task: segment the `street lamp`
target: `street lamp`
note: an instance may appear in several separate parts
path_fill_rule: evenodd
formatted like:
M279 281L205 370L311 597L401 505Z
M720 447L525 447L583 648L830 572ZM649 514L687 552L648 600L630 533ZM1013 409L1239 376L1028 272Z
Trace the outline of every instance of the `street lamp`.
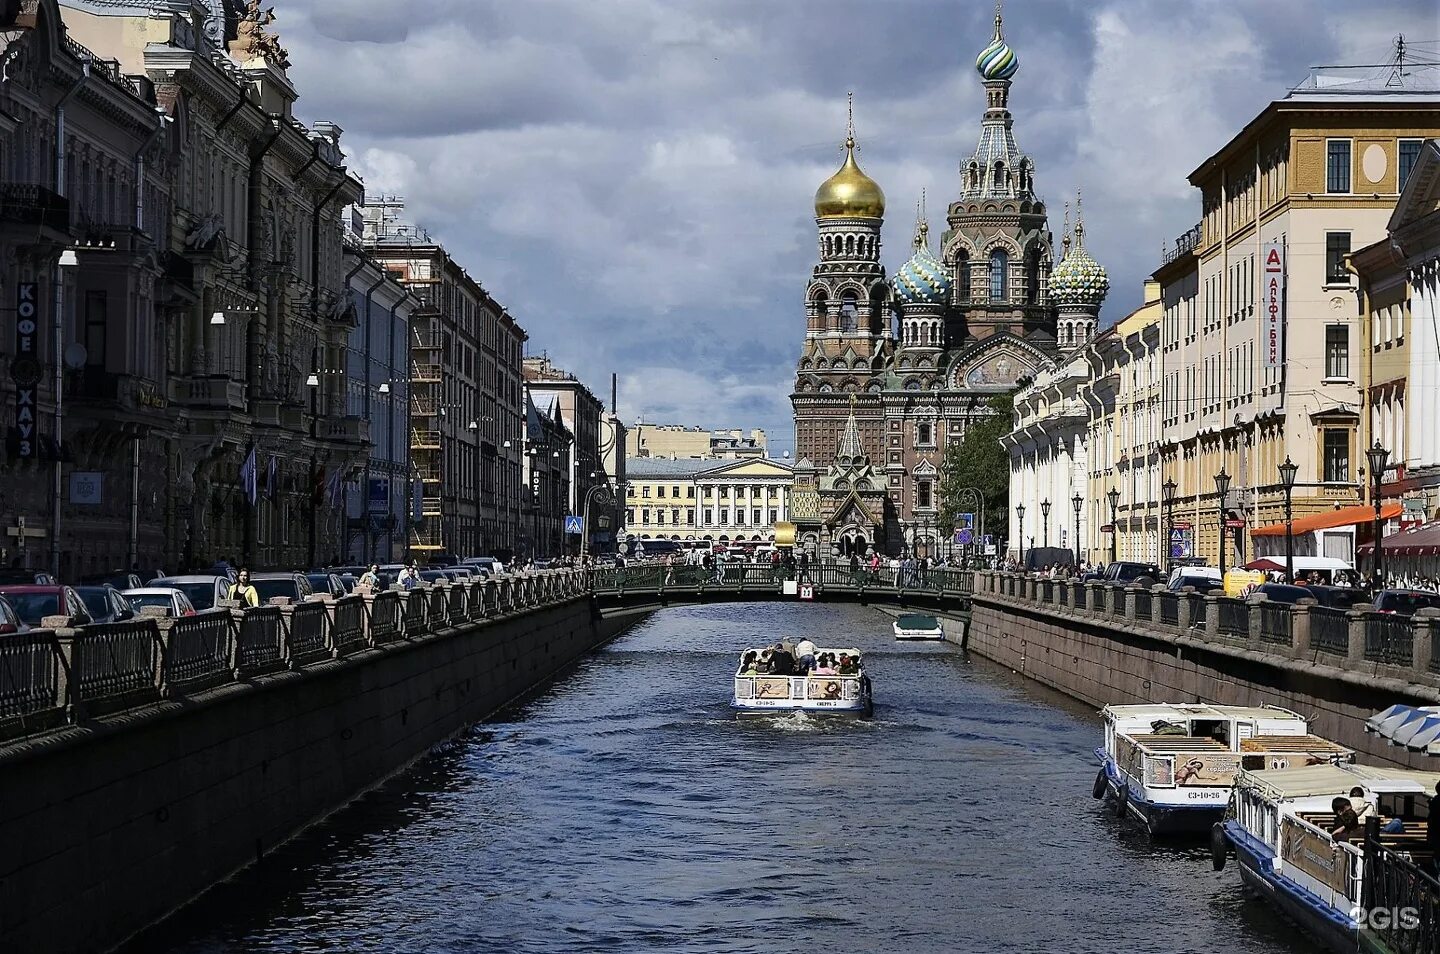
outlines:
M1214 478L1217 494L1219 541L1219 570L1223 582L1226 568L1225 545L1225 505L1232 477L1223 468Z
M318 503L315 499L317 483L318 396L320 385L318 371L312 369L305 382L310 392L310 427L311 449L309 473L310 481L311 504L308 517L308 558L307 569L316 568Z
M1040 505L1043 521L1042 542L1044 547L1048 550L1048 519L1051 509L1051 504L1047 497Z
M1382 446L1378 440L1373 447L1365 452L1369 462L1373 484L1372 499L1374 510L1374 531L1373 538L1376 587L1384 587L1384 570L1382 540L1383 529L1381 487L1388 462L1390 451Z
M1017 517L1017 527L1018 547L1019 551L1018 556L1022 571L1024 567L1024 549L1023 520L1025 509L1023 503L1014 505Z
M592 500L598 496L600 500L600 506L604 507L609 505L608 483L594 484L586 492L583 503L582 518L582 530L579 550L579 554L582 559L586 556L588 540L590 533L590 511Z
M1163 501L1166 512L1166 538L1163 544L1164 552L1167 556L1165 562L1167 568L1175 557L1173 550L1174 529L1173 510L1174 501L1178 487L1173 478L1168 478L1162 485Z
M1074 512L1075 522L1075 565L1077 572L1081 564L1080 545L1080 522L1084 501L1082 495L1077 492L1072 498L1072 504Z
M1117 546L1117 514L1120 491L1114 487L1106 494L1111 514L1111 563L1118 563Z
M1286 582L1293 584L1295 580L1294 573L1292 494L1299 466L1292 462L1288 454L1286 460L1277 466L1284 491L1284 513L1286 525Z

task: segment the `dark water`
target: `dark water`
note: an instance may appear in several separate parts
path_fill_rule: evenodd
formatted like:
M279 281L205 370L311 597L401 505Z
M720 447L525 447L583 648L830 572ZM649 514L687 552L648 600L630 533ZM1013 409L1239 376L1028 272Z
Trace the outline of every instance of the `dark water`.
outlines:
M1091 713L948 645L894 643L885 617L859 606L757 604L667 609L563 677L547 693L470 733L133 943L129 951L164 952L1040 952L1155 954L1312 951L1293 927L1241 891L1234 866L1213 874L1203 847L1159 847L1091 800L1098 721ZM735 655L757 633L809 634L823 645L857 645L867 651L877 701L874 720L821 722L799 717L737 722L726 705Z

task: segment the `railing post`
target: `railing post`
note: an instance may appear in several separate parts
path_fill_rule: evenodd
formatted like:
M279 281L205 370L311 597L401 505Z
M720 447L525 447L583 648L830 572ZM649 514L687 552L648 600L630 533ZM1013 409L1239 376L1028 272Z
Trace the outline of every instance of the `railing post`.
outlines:
M1133 623L1137 620L1135 595L1131 590L1139 588L1127 583L1123 588L1116 588L1116 593L1124 593L1125 604L1124 609L1124 620L1128 623Z
M1433 650L1433 639L1432 634L1435 630L1440 611L1427 607L1417 610L1411 620L1413 649L1413 665L1417 676L1424 677L1430 676Z
M1216 596L1212 595L1212 593L1207 593L1203 598L1205 605L1205 618L1204 637L1207 641L1217 639L1219 635L1219 604Z
M1311 607L1317 605L1316 600L1302 599L1296 605L1292 614L1292 655L1299 659L1311 655Z
M1373 610L1373 604L1355 604L1347 611L1348 633L1348 645L1347 662L1353 665L1363 664L1365 657L1366 627L1365 625L1367 614Z
M1264 612L1259 608L1259 604L1269 602L1268 596L1262 593L1254 593L1245 602L1247 613L1247 632L1246 636L1247 648L1254 650L1260 650L1262 642L1261 635L1263 627Z

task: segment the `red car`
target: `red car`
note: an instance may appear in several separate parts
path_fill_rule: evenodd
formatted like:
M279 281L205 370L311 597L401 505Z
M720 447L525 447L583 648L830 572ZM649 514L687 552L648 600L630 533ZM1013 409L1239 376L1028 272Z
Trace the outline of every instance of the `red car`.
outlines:
M85 625L91 623L92 619L83 601L72 587L58 584L41 585L37 584L23 585L0 586L0 594L5 596L22 621L32 627L39 627L44 617L60 615L72 617L76 625Z

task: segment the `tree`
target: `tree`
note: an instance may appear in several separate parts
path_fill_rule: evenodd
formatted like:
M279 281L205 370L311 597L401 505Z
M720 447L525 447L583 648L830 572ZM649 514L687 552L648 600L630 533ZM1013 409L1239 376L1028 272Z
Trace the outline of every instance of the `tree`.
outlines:
M941 510L940 523L947 537L955 532L955 514L974 511L974 494L964 494L965 489L977 490L984 502L984 524L986 532L998 539L1005 535L1008 524L1009 454L999 441L1012 429L1013 401L1009 394L993 396L988 403L992 413L969 426L962 442L949 445L942 464L938 497ZM976 533L980 529L977 515Z

